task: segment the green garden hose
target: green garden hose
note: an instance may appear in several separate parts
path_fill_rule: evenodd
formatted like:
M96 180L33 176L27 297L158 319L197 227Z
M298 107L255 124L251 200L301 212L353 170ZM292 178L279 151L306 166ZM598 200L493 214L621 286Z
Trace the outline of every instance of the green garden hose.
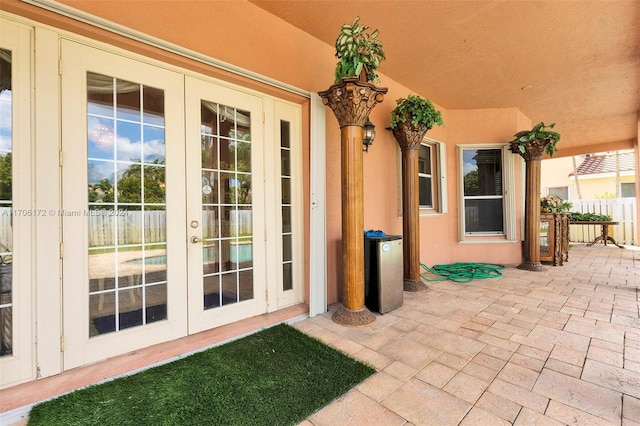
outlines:
M450 280L459 283L468 283L475 279L497 278L502 276L501 271L505 266L486 263L457 262L459 263L436 265L431 268L421 263L422 268L432 274L444 277L442 278L430 278L420 275L424 281L434 282Z

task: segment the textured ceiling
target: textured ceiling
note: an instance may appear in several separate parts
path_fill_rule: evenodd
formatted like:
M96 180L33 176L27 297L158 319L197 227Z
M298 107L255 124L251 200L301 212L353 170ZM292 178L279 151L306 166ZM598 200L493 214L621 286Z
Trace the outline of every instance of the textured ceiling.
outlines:
M447 109L463 109L517 107L534 122L556 122L556 129L563 136L558 148L571 147L631 141L637 139L638 125L637 113L640 107L640 0L559 1L454 1L405 1L301 1L251 0L254 4L333 46L341 25L361 15L361 23L378 29L387 59L378 71Z

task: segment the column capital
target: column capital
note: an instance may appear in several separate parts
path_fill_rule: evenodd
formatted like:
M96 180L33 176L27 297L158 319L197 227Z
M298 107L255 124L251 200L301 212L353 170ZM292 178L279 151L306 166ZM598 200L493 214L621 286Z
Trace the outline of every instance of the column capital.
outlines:
M431 128L421 124L417 126L409 122L399 122L396 127L392 129L393 134L399 145L402 151L414 149L419 149L425 134Z
M515 141L510 142L510 150L514 153L518 154L526 161L537 160L541 160L545 149L546 145L550 143L552 139L536 139L523 143ZM523 152L522 147L524 150Z
M386 88L379 88L371 83L361 82L356 78L345 78L339 83L333 85L328 89L319 93L323 103L331 108L335 115L341 128L347 126L358 126L363 127L366 122L373 107L384 99L384 95L389 90Z

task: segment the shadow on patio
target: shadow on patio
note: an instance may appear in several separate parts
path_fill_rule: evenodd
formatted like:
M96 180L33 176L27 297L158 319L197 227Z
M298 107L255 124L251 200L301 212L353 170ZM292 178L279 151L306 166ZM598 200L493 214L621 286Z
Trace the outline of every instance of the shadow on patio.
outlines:
M336 324L330 319L336 305L326 314L296 323L295 327L375 367L378 373L306 420L302 425L378 424L391 425L597 424L640 425L640 251L636 246L623 249L613 246L573 244L569 252L569 261L541 272L522 271L509 264L499 279L476 280L468 284L445 282L433 283L429 292L404 294L404 304L396 310L377 317L375 323L359 328L348 328Z

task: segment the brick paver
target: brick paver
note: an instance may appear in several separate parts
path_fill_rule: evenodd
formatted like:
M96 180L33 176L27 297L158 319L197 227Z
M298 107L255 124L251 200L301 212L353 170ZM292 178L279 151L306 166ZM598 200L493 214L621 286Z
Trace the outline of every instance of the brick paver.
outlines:
M373 324L351 329L334 323L330 318L339 304L331 306L328 313L295 324L299 329L373 366L379 372L347 394L308 418L303 425L391 424L406 425L552 425L565 424L640 425L640 264L640 250L613 246L572 244L569 262L540 272L522 271L508 264L501 278L475 281L465 284L446 282L430 283L427 292L405 293L403 306L376 318Z

